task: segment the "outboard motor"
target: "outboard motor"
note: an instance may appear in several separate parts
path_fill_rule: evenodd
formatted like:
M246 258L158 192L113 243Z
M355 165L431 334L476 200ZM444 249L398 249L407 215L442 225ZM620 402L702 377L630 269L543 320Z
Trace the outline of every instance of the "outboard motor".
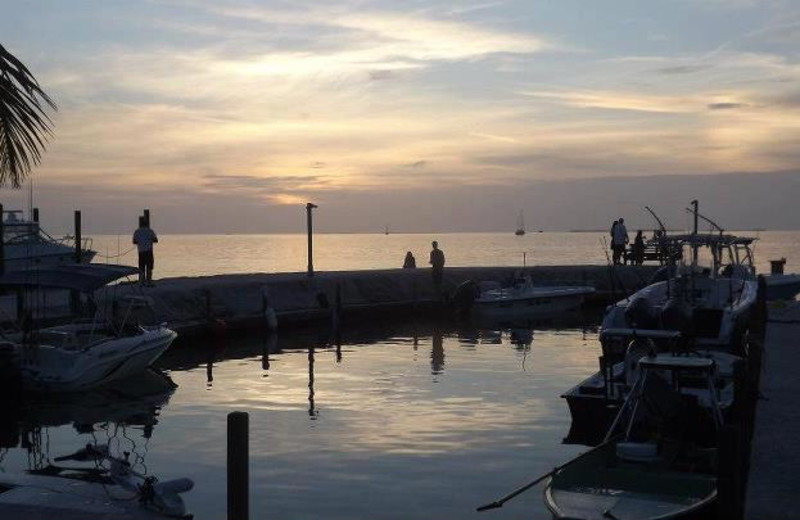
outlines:
M453 296L453 302L457 310L463 315L468 314L471 310L475 300L479 295L479 291L478 284L472 280L468 280L458 285Z
M644 297L639 297L632 300L627 307L624 314L627 325L632 328L649 329L653 329L658 328L659 323L657 313L648 299Z

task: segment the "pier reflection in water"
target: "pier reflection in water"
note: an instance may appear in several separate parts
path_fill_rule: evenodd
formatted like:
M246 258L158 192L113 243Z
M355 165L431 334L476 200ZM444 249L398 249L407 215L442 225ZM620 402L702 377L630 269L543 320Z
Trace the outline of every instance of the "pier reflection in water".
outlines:
M557 326L546 323L469 326L414 323L345 330L339 339L323 332L252 337L213 337L207 344L185 343L168 352L158 364L179 387L132 397L119 388L78 398L96 400L86 405L54 405L49 417L41 406L4 406L3 421L29 442L6 442L0 468L9 472L45 466L57 455L72 452L89 442L106 443L113 435L112 448L138 453L147 470L163 478L192 477L197 487L184 498L197 519L217 519L225 516L225 422L228 411L242 410L250 413L251 509L263 517L347 519L358 518L448 518L481 517L473 509L576 454L581 448L560 443L569 429L569 413L559 393L595 370L599 350L594 330L582 327L579 321ZM536 490L490 515L495 519L549 517ZM28 457L31 452L50 452L34 465Z

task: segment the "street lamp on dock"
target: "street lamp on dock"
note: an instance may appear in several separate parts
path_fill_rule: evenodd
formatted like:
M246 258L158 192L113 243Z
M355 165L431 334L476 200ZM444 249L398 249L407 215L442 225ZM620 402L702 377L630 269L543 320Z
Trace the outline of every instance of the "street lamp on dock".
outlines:
M313 258L313 240L312 236L313 230L313 223L312 210L319 206L309 202L306 205L307 220L308 254L308 260L307 269L308 277L314 277Z

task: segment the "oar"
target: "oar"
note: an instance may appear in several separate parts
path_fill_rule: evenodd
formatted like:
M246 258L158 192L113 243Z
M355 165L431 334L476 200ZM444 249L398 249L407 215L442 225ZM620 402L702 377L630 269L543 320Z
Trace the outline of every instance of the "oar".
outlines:
M542 481L559 471L569 466L612 442L616 441L621 435L616 435L593 448L581 454L560 466L555 467L554 469L547 473L528 483L500 499L488 504L478 507L475 511L482 512L488 510L502 507L505 503L540 483Z

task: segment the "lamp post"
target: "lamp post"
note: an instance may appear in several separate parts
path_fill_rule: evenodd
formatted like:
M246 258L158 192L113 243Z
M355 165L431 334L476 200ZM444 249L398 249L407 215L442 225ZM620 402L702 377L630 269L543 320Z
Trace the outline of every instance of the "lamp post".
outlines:
M306 204L307 222L307 230L308 252L308 260L307 269L308 277L314 277L313 258L313 221L312 210L319 206L309 202Z

